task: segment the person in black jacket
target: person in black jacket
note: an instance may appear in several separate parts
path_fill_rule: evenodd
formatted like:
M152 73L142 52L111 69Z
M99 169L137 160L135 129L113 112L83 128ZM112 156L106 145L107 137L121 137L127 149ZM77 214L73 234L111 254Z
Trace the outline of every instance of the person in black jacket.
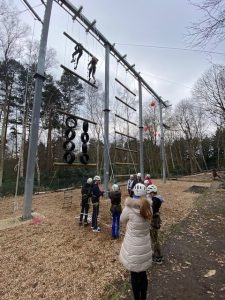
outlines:
M93 207L92 220L92 226L93 232L100 232L101 230L99 226L98 225L99 206L99 201L101 196L103 196L103 192L101 191L99 187L99 182L100 184L101 180L100 176L96 175L94 178L94 180L92 190L92 203Z
M152 243L153 251L153 262L160 264L162 263L163 256L162 256L160 244L159 239L159 230L161 225L160 210L161 205L164 201L163 197L157 194L157 186L155 185L149 185L147 188L147 197L151 198L152 203L152 207L153 217L151 223L150 234Z
M83 223L85 227L86 226L88 225L87 217L88 219L89 202L92 195L92 178L88 178L86 183L82 186L81 192L82 196L81 201L81 209L79 225L81 226ZM84 224L83 222L84 220Z
M74 69L76 69L78 65L79 60L81 57L83 53L83 48L82 44L78 43L75 47L74 50L75 50L72 54L72 58L71 63L75 62L74 63ZM76 62L75 60L75 56L78 55L76 59Z
M120 234L120 216L122 211L121 204L121 192L118 185L113 183L112 190L109 194L109 197L111 201L111 206L110 210L112 214L112 238L114 239L118 239Z

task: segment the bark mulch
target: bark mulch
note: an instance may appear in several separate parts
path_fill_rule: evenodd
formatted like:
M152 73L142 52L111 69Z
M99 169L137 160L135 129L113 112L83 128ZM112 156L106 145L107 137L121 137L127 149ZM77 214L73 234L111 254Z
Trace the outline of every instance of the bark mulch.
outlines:
M197 206L188 217L175 227L172 234L164 244L163 249L165 260L162 265L154 265L149 274L149 295L148 299L164 299L168 300L173 299L196 299L225 299L225 219L225 193L211 189L211 191L201 197L198 201Z

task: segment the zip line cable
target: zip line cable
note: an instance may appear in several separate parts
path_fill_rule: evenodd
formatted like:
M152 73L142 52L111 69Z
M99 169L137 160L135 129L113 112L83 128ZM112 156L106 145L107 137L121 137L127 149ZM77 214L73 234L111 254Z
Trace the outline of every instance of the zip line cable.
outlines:
M225 53L223 52L219 52L206 50L196 49L183 48L177 47L159 46L149 45L145 44L141 44L123 43L114 43L117 45L130 46L135 47L152 48L160 49L171 50L186 51L195 52L199 52L211 54L221 55L225 55Z

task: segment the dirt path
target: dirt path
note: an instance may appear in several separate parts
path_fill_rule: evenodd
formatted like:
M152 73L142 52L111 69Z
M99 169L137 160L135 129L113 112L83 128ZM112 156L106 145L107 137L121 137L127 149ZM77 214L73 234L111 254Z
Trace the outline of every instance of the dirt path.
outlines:
M225 219L225 192L216 192L215 190L205 196L203 195L198 201L196 209L188 217L175 227L173 233L165 243L163 249L165 260L164 264L154 266L149 273L149 295L148 299L183 299L181 300L190 299L225 299Z

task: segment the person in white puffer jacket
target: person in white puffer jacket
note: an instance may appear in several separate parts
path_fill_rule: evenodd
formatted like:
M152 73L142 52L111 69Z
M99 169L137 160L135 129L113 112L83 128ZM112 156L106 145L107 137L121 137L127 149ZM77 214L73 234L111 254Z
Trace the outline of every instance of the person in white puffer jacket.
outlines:
M121 248L119 256L119 260L123 265L131 274L131 283L135 300L145 300L147 295L147 289L148 283L146 270L151 266L152 262L152 258L151 241L149 232L149 228L151 220L152 214L149 200L145 198L146 192L146 187L142 184L138 182L134 189L135 198L127 198L125 202L125 207L122 212L120 219L121 222L127 222L125 236Z

